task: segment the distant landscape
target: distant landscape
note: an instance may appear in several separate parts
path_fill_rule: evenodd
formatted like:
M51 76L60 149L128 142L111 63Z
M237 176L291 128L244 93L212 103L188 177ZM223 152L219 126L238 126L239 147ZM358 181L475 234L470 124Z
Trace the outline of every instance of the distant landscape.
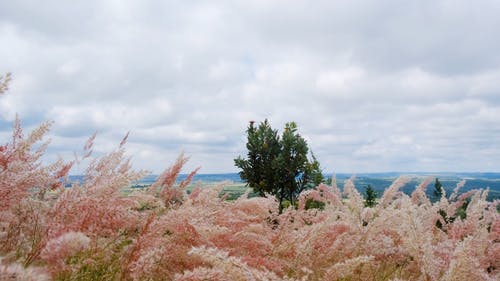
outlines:
M354 176L354 182L356 189L364 195L365 189L368 185L372 186L380 197L388 186L401 175L409 176L413 179L400 190L407 194L411 194L420 183L427 177L438 178L449 196L460 180L466 180L465 186L461 188L459 193L463 193L475 189L485 189L489 188L488 201L500 199L500 173L478 173L472 172L452 173L448 172L444 173L428 173L422 172L414 173L410 172L406 173L391 172L387 173L361 173L357 174L341 173L335 175L339 189L343 189L344 181ZM236 197L244 193L246 189L245 184L241 179L238 173L223 173L221 174L198 174L194 176L191 187L197 184L204 186L212 186L217 184L221 184L225 185L224 191L232 193L232 197ZM135 186L147 186L152 184L156 179L158 175L149 175L134 183ZM70 182L82 182L83 176L70 176ZM179 174L178 182L187 178L187 174ZM427 196L431 194L433 189L431 185L427 189ZM326 179L332 178L332 174L324 174Z
M416 281L500 281L500 1L86 1L2 1L0 16L0 281L92 281L96 280L151 281Z

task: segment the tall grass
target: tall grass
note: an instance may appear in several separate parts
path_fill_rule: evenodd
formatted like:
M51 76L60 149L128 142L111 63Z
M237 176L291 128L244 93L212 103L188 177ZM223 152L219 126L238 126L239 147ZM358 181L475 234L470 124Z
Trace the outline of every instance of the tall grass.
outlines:
M65 179L77 159L46 164L40 161L48 144L42 140L50 128L50 123L45 123L25 137L19 120L15 120L12 139L0 147L0 280L500 280L500 217L496 209L499 203L486 201L487 191L475 190L459 195L460 184L450 196L444 196L433 204L424 193L429 180L425 181L409 196L399 190L409 179L400 178L387 188L378 204L372 208L366 207L352 180L347 180L343 192L334 185L321 185L300 195L298 207L289 207L280 215L277 199L271 196L248 198L247 193L235 200L219 196L223 186L212 188L196 188L188 195L185 189L195 172L183 182L176 184L176 179L187 160L182 154L158 179L152 186L125 194L120 190L144 175L142 171L135 172L124 155L126 138L116 149L103 157L92 159L93 135L86 144L81 158L91 158L83 183L64 188Z

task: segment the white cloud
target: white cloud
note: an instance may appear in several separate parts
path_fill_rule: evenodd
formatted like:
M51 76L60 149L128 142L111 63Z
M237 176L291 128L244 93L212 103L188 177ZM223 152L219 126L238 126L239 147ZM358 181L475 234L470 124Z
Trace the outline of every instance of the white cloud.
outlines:
M34 1L13 1L3 4L0 14L0 72L14 72L10 93L0 98L0 136L5 136L17 112L29 128L47 119L55 121L52 132L53 146L49 152L53 157L72 154L70 146L82 143L96 130L100 140L99 152L115 147L127 131L131 131L129 147L136 166L159 172L183 150L192 157L190 167L202 166L205 172L236 171L232 159L245 152L245 131L248 121L269 118L273 126L280 129L286 121L295 121L327 171L349 172L403 170L498 170L500 151L496 140L500 139L500 60L498 35L500 31L499 4L494 1L423 1L408 3L392 0L356 2L357 1L262 1L202 3L189 1L176 2L122 1L78 1L70 3L47 1L40 5Z

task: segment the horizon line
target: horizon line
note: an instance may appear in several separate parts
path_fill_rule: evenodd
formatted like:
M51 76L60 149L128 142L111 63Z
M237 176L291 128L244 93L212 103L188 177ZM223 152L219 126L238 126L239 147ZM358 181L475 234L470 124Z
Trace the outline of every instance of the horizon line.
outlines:
M342 175L349 174L354 176L360 174L364 175L365 174L398 174L402 175L423 174L435 175L446 174L500 174L500 171L489 171L485 172L471 171L440 171L436 172L424 171L405 171L401 172L395 171L391 171L387 172L335 172L321 173L324 175L337 175L341 174ZM212 173L197 173L194 175L222 175L237 174L240 172L216 172ZM157 176L161 174L150 173L144 176ZM84 176L84 174L71 174L68 176ZM178 175L189 175L189 173L181 173Z

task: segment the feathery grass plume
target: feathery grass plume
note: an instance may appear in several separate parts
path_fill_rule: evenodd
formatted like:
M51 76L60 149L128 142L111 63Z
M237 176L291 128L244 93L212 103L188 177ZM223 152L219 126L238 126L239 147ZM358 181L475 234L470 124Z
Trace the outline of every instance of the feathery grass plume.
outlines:
M111 256L115 248L108 246L121 239L123 231L132 231L140 224L141 214L133 212L136 202L122 194L121 188L128 186L132 180L136 180L143 176L143 172L134 172L130 170L129 159L124 158L124 149L120 149L93 161L87 169L85 179L82 184L74 184L72 188L60 189L55 200L47 200L43 220L43 224L46 229L38 244L37 251L32 253L29 257L33 261L39 260L47 262L49 272L54 276L59 276L63 274L75 274L82 266L76 265L70 270L65 266L67 255L58 253L74 253L70 248L71 243L62 243L67 240L62 238L75 237L74 233L80 233L89 239L96 247L98 252L94 255L99 258L105 251ZM70 169L69 165L64 165L55 173L59 175L64 174ZM53 251L54 245L58 245L57 251Z
M11 80L11 73L8 73L4 75L6 76L0 76L0 95L6 93L4 92L8 91L9 84Z
M82 159L88 158L92 155L93 151L92 149L94 144L95 139L97 135L97 132L93 132L95 133L91 136L89 138L86 142L83 148L83 157ZM121 148L121 145L120 146Z
M131 269L131 264L139 259L142 249L147 246L147 240L145 240L146 234L149 230L152 224L156 218L156 213L151 212L148 216L145 222L140 230L137 235L132 242L132 244L127 250L122 261L122 266L125 276L129 276L132 274Z
M0 147L0 196L2 200L0 203L0 212L6 211L14 205L19 204L22 199L26 198L30 195L30 191L35 188L39 190L52 186L57 180L50 175L60 165L42 167L40 160L45 151L46 143L42 144L38 148L34 150L34 146L39 142L50 128L51 122L44 123L29 134L28 138L24 138L19 118L15 118L12 141Z
M385 190L380 201L380 207L385 207L392 202L393 202L394 198L401 195L402 193L398 190L402 187L408 183L411 179L411 178L405 176L401 176L393 182L390 187Z
M200 245L209 242L199 233L196 223L201 214L210 211L203 208L205 203L196 201L204 191L199 192L196 196L189 197L185 195L185 188L196 172L191 173L180 187L174 187L176 179L187 159L181 154L174 165L166 170L157 180L152 187L144 191L143 196L133 192L133 198L147 198L150 202L146 204L153 207L137 211L148 214L147 223L133 240L129 252L126 256L124 264L124 275L134 280L154 279L153 280L164 278L172 279L176 272L192 269L201 265L201 261L197 258L188 257L188 252L191 247ZM215 199L219 192L217 192L209 201L215 203L220 201ZM168 193L172 190L176 193ZM173 194L176 196L168 197Z
M199 169L198 168L189 174L187 178L180 183L176 188L174 185L183 167L187 162L189 158L184 156L182 153L177 159L175 163L169 168L164 171L150 187L148 191L152 194L157 194L162 200L167 207L173 207L177 206L183 202L186 195L185 188L188 186L192 179Z
M227 252L222 251L215 248L195 247L188 254L200 256L206 263L212 266L186 272L182 275L176 275L176 280L209 280L208 278L219 276L223 278L222 280L263 280L283 280L272 272L266 270L250 267L244 262L238 258L230 256Z
M192 182L192 180L194 177L198 172L200 168L199 166L198 168L197 168L188 174L188 176L183 180L179 183L179 187L178 188L182 190L185 190L188 185Z
M433 179L432 177L427 177L414 191L411 195L412 200L414 204L420 204L431 205L430 201L427 197L425 193L425 191L427 187Z
M333 192L338 198L342 198L342 194L340 190L337 185L337 182L336 175L334 172L331 179L331 186L333 190Z
M152 184L151 188L152 192L161 187L172 187L177 179L177 178L181 171L183 166L187 163L188 160L189 159L182 154L180 154L175 163L158 176L157 180Z
M9 260L17 260L28 265L37 257L43 245L48 228L46 221L46 215L50 203L43 198L46 191L59 187L61 183L61 178L66 176L68 171L63 168L71 163L66 164L61 160L49 165L43 165L40 159L43 155L47 146L47 142L39 144L50 128L51 122L44 123L24 137L19 118L16 117L11 141L0 147L0 195L1 199L0 204L0 254L4 253Z
M229 202L226 207L226 211L221 210L217 213L216 224L226 229L226 231L214 236L210 240L213 244L219 248L227 251L232 255L238 256L250 266L272 269L277 272L281 271L282 266L278 259L268 255L272 251L274 246L273 241L275 234L273 230L273 221L278 214L279 210L279 202L273 197L265 198L240 198L234 202Z
M457 198L459 190L465 185L466 181L467 180L461 180L461 181L457 183L456 187L453 191L453 192L450 196L450 200L453 201Z
M168 209L155 222L147 233L142 237L143 244L136 261L131 264L131 275L136 279L159 278L156 276L170 276L182 269L193 269L202 265L202 261L196 257L187 255L191 247L204 245L215 246L241 258L250 266L259 266L279 270L279 266L273 257L267 256L273 247L270 237L272 230L266 219L270 216L270 211L278 212L277 201L273 198L241 198L233 202L220 201L219 195L222 185L214 189L205 188L191 194L178 208ZM161 265L154 261L162 261ZM163 245L160 250L159 245Z
M18 263L11 263L5 264L0 256L0 281L8 281L12 280L21 281L46 281L50 280L49 275L44 272L41 268L30 267L26 268L22 265Z
M352 177L344 182L344 193L347 197L347 199L345 203L345 205L349 207L353 213L355 213L358 218L360 214L364 207L364 201L362 196L355 188L353 181L354 181L354 177Z
M127 143L130 132L131 131L127 132L127 134L125 135L120 143L119 148L125 147L123 146Z
M335 191L335 189L324 184L319 184L316 188L303 191L298 198L298 210L305 210L307 206L307 203L312 201L319 202L324 204L338 207L342 206L341 199L339 196L340 192Z
M357 257L346 260L335 264L328 268L325 275L328 279L333 280L343 280L347 279L352 280L367 280L371 277L369 272L363 266L370 263L374 258L370 256L357 256Z
M489 246L486 252L485 258L490 264L487 269L491 275L495 276L500 277L500 243L497 241L500 241L500 217L495 217L497 218L492 219L492 222L488 239L489 241ZM496 209L496 206L493 207Z
M170 211L152 221L147 229L140 234L132 244L134 256L130 260L128 269L129 275L133 280L155 280L163 278L171 280L175 274L184 270L191 270L203 264L199 259L187 256L189 249L194 246L199 246L206 242L193 225L184 217L174 211Z
M421 248L423 249L422 266L421 271L423 276L425 276L431 280L440 280L448 268L452 259L452 254L456 245L452 241L448 240L444 240L434 243L430 243Z
M456 280L499 280L493 276L490 276L487 271L481 268L482 267L476 255L477 249L475 248L476 244L473 237L469 237L459 242L453 253L453 256L447 271L444 275L441 280L449 281Z
M134 229L141 219L140 215L132 210L137 207L137 202L122 193L122 188L129 186L131 182L140 179L146 173L142 171L136 172L131 170L130 159L124 156L124 147L96 159L93 159L86 170L83 184L75 184L69 189L64 189L52 207L50 214L50 221L53 225L50 231L51 238L59 236L65 232L70 231L81 232L90 237L116 237L120 230Z
M84 234L80 232L66 232L60 236L52 239L47 242L45 246L41 252L41 259L50 264L51 269L53 272L57 272L67 270L67 266L66 263L68 259L80 252L89 248L91 240Z

